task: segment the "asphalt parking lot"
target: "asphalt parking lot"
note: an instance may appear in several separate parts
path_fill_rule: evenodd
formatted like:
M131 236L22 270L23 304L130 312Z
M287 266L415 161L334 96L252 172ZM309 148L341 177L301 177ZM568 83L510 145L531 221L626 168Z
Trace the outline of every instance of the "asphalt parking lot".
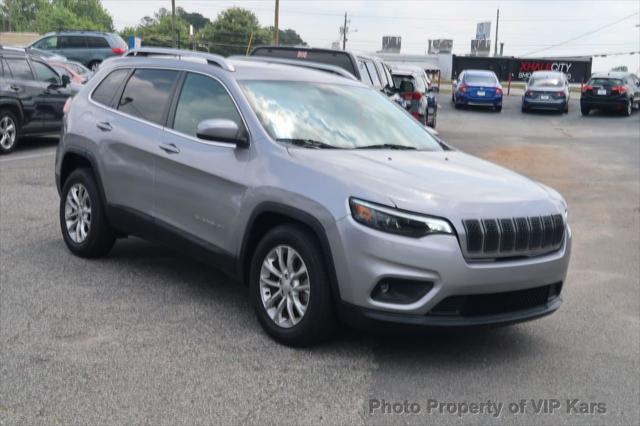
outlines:
M544 113L521 114L518 97L507 98L502 113L473 110L454 110L442 93L438 127L442 137L457 148L511 168L559 190L568 201L574 240L573 253L561 309L551 317L506 328L379 337L346 329L324 346L303 350L286 348L270 340L260 329L244 289L215 270L187 259L167 248L132 239L119 241L108 258L89 261L72 256L65 248L58 226L58 198L53 177L55 139L28 140L11 156L0 157L0 424L426 424L640 424L640 367L640 112L628 118L607 113L582 117L575 99L567 116ZM502 413L471 414L427 411L431 400L449 403L503 403ZM383 414L380 409L370 414L374 401L418 405L419 413ZM551 413L534 415L533 401L555 398L562 406ZM592 414L569 411L567 400L598 404ZM528 400L524 414L509 413L508 404Z

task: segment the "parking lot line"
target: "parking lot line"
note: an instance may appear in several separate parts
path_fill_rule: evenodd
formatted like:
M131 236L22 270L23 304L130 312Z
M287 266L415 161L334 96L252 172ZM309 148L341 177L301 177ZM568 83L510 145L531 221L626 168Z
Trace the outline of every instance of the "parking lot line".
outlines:
M10 156L6 158L2 158L0 159L0 163L22 160L26 159L30 159L48 156L55 155L55 149L50 149L52 150L47 150L46 152L42 152L34 154L29 154L18 156Z

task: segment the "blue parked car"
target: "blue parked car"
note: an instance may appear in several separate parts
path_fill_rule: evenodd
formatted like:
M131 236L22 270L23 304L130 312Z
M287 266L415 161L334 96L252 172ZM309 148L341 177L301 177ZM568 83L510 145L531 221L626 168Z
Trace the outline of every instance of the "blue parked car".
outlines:
M467 105L472 106L488 106L493 107L495 111L500 112L502 109L502 104L503 92L502 87L496 75L493 71L483 70L464 70L459 75L458 81L453 80L452 93L452 100L456 108L460 108Z

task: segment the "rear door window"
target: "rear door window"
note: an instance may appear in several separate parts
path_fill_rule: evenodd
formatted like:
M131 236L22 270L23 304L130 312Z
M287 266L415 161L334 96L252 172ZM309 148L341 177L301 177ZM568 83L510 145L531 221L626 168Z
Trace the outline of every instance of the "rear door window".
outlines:
M110 48L110 46L107 40L102 37L91 36L87 37L87 46L90 48Z
M86 41L86 37L82 36L59 36L57 46L58 49L73 48L86 48L87 46Z
M173 70L151 69L137 69L129 79L125 87L118 105L118 110L129 115L149 121L153 123L163 125L165 114L171 99L173 87L177 79L178 72Z
M236 123L240 129L244 127L241 117L232 99L222 84L211 78L200 74L188 73L186 77L177 103L173 127L177 131L195 137L197 126L201 121L209 119L227 119Z
M94 101L106 106L111 106L115 95L127 76L130 70L128 69L119 69L114 71L113 71L105 78L100 83L94 91L91 97Z
M23 80L33 80L34 78L30 67L26 59L19 59L7 58L7 63L12 75L14 79Z

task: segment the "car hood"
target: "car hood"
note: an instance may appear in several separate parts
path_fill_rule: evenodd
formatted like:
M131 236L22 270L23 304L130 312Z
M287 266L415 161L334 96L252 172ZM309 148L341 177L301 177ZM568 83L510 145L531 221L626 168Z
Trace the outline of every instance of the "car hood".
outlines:
M400 209L457 219L476 217L510 217L540 215L563 212L565 207L564 200L553 190L505 168L457 151L430 152L426 151L364 150L316 150L296 148L290 150L291 155L306 165L331 176L340 176L347 186L351 196L372 201L387 199L388 203Z

